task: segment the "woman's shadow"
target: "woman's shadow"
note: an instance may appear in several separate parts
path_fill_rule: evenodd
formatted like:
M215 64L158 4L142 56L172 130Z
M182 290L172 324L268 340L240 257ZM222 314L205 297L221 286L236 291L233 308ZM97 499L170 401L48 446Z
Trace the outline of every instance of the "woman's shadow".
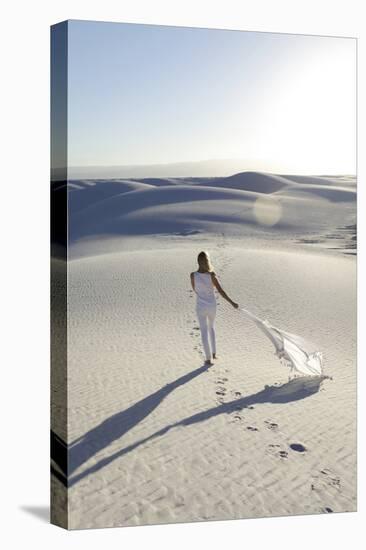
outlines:
M180 386L184 385L203 373L208 371L209 366L204 365L166 385L157 391L131 406L127 409L115 414L68 445L56 434L51 430L51 458L54 464L51 468L54 475L66 485L71 485L67 481L68 477L80 466L95 454L109 445L114 441L120 438L133 428L145 418L155 409L159 406L163 399Z
M203 366L181 377L127 409L114 415L67 446L59 437L51 432L51 456L57 467L52 469L53 473L65 485L70 487L88 475L101 469L116 459L134 450L145 443L163 435L172 429L181 426L187 426L205 421L221 414L229 414L255 404L268 403L286 403L304 399L318 392L322 381L329 377L323 376L296 378L282 385L265 386L263 390L252 395L221 404L215 407L197 413L165 427L127 447L121 449L112 455L102 459L94 465L73 477L69 477L75 470L100 450L106 447L113 441L120 438L152 412L170 392L206 371L209 367ZM53 457L52 454L52 439L53 441Z

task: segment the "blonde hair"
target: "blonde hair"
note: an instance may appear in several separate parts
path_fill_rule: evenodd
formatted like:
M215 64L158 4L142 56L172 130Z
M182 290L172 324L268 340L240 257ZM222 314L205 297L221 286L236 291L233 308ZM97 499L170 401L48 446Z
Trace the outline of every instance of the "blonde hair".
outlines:
M213 272L213 267L210 261L209 253L205 251L201 251L198 255L197 259L198 263L200 269L207 272Z

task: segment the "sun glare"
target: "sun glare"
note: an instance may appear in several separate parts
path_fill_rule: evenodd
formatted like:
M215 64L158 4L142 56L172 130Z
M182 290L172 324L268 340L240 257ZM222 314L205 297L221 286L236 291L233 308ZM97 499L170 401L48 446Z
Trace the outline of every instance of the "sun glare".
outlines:
M273 226L277 224L280 220L282 216L282 207L278 199L268 196L262 196L257 199L254 204L254 213L256 220L259 224L269 226Z

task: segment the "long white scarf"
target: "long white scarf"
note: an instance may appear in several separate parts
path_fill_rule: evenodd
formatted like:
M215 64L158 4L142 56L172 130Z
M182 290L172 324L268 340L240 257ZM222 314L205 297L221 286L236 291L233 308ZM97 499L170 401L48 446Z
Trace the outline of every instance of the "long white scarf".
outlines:
M246 309L240 308L241 311L257 325L272 342L275 348L275 353L282 363L290 367L292 371L302 375L311 376L317 376L322 375L323 359L323 355L321 351L317 351L315 347L312 343L299 336L282 330L269 324L268 320L262 320L257 317Z

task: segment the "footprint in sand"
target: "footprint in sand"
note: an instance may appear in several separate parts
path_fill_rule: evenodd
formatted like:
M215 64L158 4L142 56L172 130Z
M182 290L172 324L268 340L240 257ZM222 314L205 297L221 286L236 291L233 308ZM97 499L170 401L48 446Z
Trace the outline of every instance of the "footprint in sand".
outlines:
M228 380L227 378L223 377L216 379L215 382L217 384L224 385Z
M278 429L278 424L273 422L267 421L263 422L266 424L267 429L274 431L277 431Z
M278 444L269 444L267 447L267 452L273 456L278 457L282 459L287 459L288 457L288 452L282 448L282 446Z
M218 397L217 400L220 404L224 403L224 398L227 392L227 387L226 389L225 385L228 380L228 378L219 376L220 377L215 380L215 384L217 385L216 391L215 392Z
M216 390L217 400L220 404L223 404L224 402L224 398L226 395L226 388L222 387L218 387L220 388Z
M331 488L337 491L341 489L341 481L339 477L333 472L329 468L322 469L318 475L313 476L313 481L310 488L314 491L319 491Z
M246 428L247 430L255 432L255 431L259 431L258 428L251 426L247 426Z

